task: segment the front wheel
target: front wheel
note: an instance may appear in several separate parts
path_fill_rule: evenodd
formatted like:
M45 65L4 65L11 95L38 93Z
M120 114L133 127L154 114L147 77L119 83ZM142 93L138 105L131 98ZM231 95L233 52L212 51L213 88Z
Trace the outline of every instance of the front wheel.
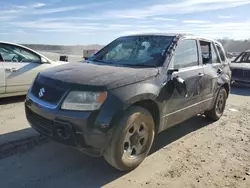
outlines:
M119 170L124 171L129 171L134 169L141 164L148 154L151 148L154 139L155 131L155 127L153 118L151 114L145 109L141 107L137 106L132 106L126 111L123 116L119 122L117 122L117 127L113 135L110 146L108 148L104 153L104 157L107 162L114 167Z
M224 112L226 104L227 97L227 93L224 87L220 89L214 104L213 108L211 110L207 111L204 113L206 117L212 120L216 121L220 119Z

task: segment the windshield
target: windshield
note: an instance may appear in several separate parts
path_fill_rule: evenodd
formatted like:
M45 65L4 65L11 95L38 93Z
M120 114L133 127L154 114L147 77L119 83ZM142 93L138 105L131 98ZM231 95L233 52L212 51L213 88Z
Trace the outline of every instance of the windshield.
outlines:
M108 64L126 65L137 66L157 66L162 65L165 57L166 51L170 45L174 37L166 36L130 36L126 37L122 37L117 39L106 46L100 51L88 60L97 61Z
M235 58L234 62L239 63L250 63L250 52L245 52L241 53L238 57Z

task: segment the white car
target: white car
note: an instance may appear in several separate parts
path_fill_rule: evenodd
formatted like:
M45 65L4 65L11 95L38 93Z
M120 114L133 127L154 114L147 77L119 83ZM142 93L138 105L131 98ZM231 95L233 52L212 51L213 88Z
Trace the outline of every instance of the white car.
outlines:
M68 62L54 61L33 50L21 45L5 42L0 41L0 98L12 96L25 95L36 76L39 72L45 69L55 66L63 64Z

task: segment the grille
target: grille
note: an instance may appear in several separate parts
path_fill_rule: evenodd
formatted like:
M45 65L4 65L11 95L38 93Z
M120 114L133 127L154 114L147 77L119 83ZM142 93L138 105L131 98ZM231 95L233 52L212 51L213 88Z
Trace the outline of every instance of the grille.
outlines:
M235 69L233 69L232 72L232 77L239 78L250 78L250 70Z
M27 107L25 107L26 115L26 116L28 120L31 124L33 128L45 135L50 136L53 134L52 128L53 130L54 121L47 119L37 114L32 111Z
M42 84L36 81L33 85L31 91L31 92L33 95L41 100L42 100L51 104L58 104L58 103L66 91L65 89L58 88L49 86L49 85ZM39 95L40 92L40 97Z

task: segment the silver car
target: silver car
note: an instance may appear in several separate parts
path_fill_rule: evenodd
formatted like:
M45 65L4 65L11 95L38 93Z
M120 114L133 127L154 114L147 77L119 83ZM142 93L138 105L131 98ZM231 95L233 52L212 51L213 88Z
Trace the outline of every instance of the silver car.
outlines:
M35 51L24 46L7 42L0 41L0 98L5 97L12 96L25 95L37 74L41 71L48 68L62 64L67 62L56 61L50 60L50 59Z

